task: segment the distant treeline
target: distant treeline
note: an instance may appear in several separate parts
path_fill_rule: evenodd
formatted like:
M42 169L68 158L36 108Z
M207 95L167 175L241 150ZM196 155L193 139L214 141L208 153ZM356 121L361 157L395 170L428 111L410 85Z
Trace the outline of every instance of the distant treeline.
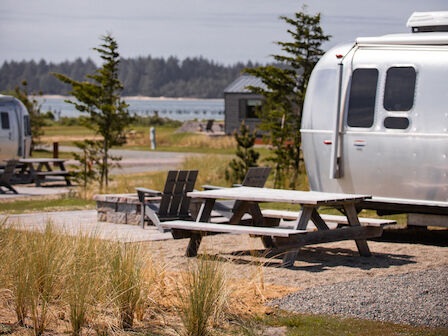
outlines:
M216 98L223 96L223 89L235 79L244 68L259 66L251 62L234 64L226 66L218 64L213 61L198 57L181 60L175 57L163 58L153 58L150 56L134 58L122 59L120 65L120 79L124 87L123 95L129 95L181 97ZM97 67L95 63L89 59L85 61L79 58L74 61L67 61L60 63L48 63L44 60L38 61L4 62L0 69L0 91L12 90L24 80L28 83L27 92L41 92L45 94L58 94L65 95L69 93L70 87L52 76L50 72L62 73L78 81L85 80L85 75L93 73Z

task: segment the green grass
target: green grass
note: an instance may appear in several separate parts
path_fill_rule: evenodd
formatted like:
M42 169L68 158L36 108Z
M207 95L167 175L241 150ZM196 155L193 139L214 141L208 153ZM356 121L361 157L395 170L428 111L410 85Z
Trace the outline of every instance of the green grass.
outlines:
M317 315L306 315L280 311L266 317L259 318L254 321L247 321L245 325L250 325L249 331L244 332L247 335L251 335L251 330L262 330L268 327L287 327L287 336L319 336L323 335L334 336L353 336L357 335L370 336L406 335L410 336L425 335L448 335L448 329L419 327L408 326L370 320ZM237 330L236 334L241 334Z
M91 200L86 200L75 198L63 198L59 199L52 199L30 200L17 200L13 202L8 202L0 203L0 214L15 214L37 212L66 211L73 210L78 210L95 209L96 202Z
M232 137L210 137L204 134L188 133L175 133L177 127L159 126L156 129L156 137L157 151L168 152L183 152L223 154L234 154L236 146L231 141ZM91 138L95 134L90 130L81 126L67 126L54 125L44 127L44 135L41 139L43 143L50 144L56 140L60 146L74 146L74 142L82 140L84 138ZM134 136L129 137L127 143L120 147L115 148L135 150L150 150L149 135L149 127L137 125L131 125L130 129L134 131ZM266 148L257 148L262 157L267 155L268 151ZM36 153L33 157L47 157L53 155L48 151L48 155Z
M34 150L32 153L32 157L35 158L52 158L53 156L53 152L49 150L40 149L38 150ZM58 156L59 158L64 159L73 159L73 156L71 152L65 152L59 151Z

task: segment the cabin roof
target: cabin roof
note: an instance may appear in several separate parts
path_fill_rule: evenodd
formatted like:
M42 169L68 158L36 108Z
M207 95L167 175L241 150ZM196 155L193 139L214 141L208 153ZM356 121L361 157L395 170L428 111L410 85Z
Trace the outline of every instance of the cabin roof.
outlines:
M248 93L252 92L246 87L252 86L257 87L264 89L267 89L267 87L262 81L260 78L249 75L242 75L239 77L224 89L224 93Z
M392 34L375 37L360 37L356 39L356 44L381 45L448 45L448 32L432 32L434 33L408 34Z

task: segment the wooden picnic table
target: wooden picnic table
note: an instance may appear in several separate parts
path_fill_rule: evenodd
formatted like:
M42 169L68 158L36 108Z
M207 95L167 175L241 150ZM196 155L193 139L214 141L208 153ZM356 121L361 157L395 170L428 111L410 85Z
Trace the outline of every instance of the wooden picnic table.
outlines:
M288 267L293 265L300 247L311 244L344 240L355 240L360 255L365 256L371 255L366 239L382 236L382 229L381 225L361 226L355 205L360 202L372 196L366 195L360 195L299 191L252 187L237 187L203 191L194 191L187 194L192 199L202 199L203 203L199 211L196 222L177 221L162 223L164 227L171 228L175 237L189 237L190 241L187 250L186 256L196 256L203 235L208 232L217 233L221 232L232 233L247 233L263 237L265 245L283 249L288 251L283 258L283 266ZM273 226L271 221L266 220L258 204L263 202L275 202L297 204L301 206L301 210L289 228ZM214 205L217 199L235 200L240 202L228 224L219 224L209 223ZM317 210L322 206L343 210L348 226L334 229L330 229ZM251 226L241 225L241 220L246 213L250 213L252 220ZM316 226L312 230L307 226L310 221Z
M47 177L54 176L63 176L67 185L72 185L69 177L69 173L66 169L64 164L66 160L57 158L28 158L26 159L20 159L19 162L22 166L19 175L21 180L29 181L36 184L36 186L40 186L41 182Z

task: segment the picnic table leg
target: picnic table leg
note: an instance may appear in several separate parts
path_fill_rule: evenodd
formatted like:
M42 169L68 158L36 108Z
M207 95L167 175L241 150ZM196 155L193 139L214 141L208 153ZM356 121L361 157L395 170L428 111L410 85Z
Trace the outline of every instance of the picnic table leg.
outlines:
M68 175L65 175L64 178L66 182L67 187L72 185L70 179ZM62 171L66 171L65 167L64 162L58 162L59 168Z
M311 206L303 205L302 208L301 216L297 220L295 227L296 230L305 230L307 226L309 221L312 217L315 211L316 211L314 206ZM282 263L282 267L287 268L289 268L293 266L295 261L297 258L300 249L292 249L294 250L287 251L283 258ZM314 217L316 217L315 214Z
M229 224L236 225L240 224L241 218L242 220L243 215L249 211L251 207L251 202L245 201L240 201L238 207L234 210L234 214L232 216L229 221Z
M37 187L40 187L40 180L38 175L37 174L38 170L39 172L41 168L41 164L39 164L37 169L35 169L33 164L31 162L29 165L29 169L32 181L33 182L35 183Z
M315 225L318 229L319 230L329 230L329 228L325 222L321 217L317 211L315 207L314 209L313 207L311 215L311 219Z
M192 233L190 239L186 252L186 257L196 257L202 239L202 235L199 233Z
M360 226L360 224L356 210L354 204L345 204L344 207L348 221L350 226ZM366 257L371 256L371 253L367 243L366 239L359 239L355 240L358 250L361 256L365 256Z
M202 234L195 232L191 233L190 240L186 252L186 257L196 257L200 244L202 240ZM208 222L210 218L211 213L215 203L215 199L207 199L200 209L196 222Z
M314 206L304 205L303 204L300 217L298 218L294 227L295 230L305 230L312 215L313 214Z

